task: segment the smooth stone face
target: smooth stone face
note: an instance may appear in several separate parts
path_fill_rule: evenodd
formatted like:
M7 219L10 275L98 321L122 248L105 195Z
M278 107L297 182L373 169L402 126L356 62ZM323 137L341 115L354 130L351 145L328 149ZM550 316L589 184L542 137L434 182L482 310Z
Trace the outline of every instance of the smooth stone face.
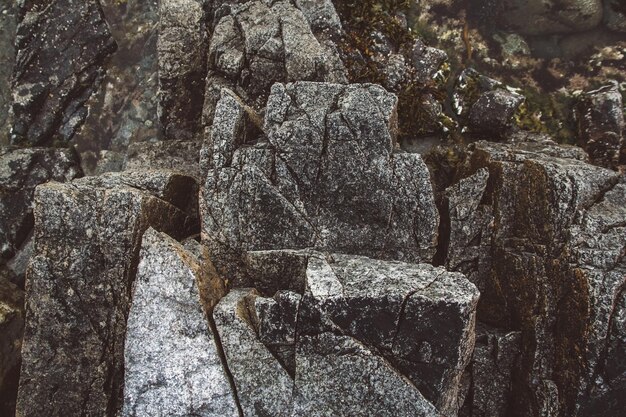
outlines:
M315 248L406 261L431 260L434 254L437 235L438 217L428 171L420 155L394 152L395 112L396 98L380 87L372 85L349 85L301 82L287 85L275 84L266 111L264 130L268 138L266 143L239 147L233 152L230 164L209 170L202 197L203 240L220 259L223 251ZM224 141L223 155L230 155L233 141ZM215 264L220 269L233 264L233 260L221 262L219 258ZM251 285L250 281L235 275L238 285Z
M35 193L35 246L26 281L26 326L22 352L23 360L16 412L23 417L40 415L59 416L76 414L113 415L122 404L121 392L123 383L123 347L132 285L135 278L141 239L144 231L151 226L180 238L197 233L197 223L192 216L194 182L192 178L165 171L140 171L80 179L68 184L50 183L38 187Z
M23 3L20 12L21 19L18 23L16 41L16 60L13 83L13 125L11 142L15 144L27 144L33 146L50 145L56 140L68 142L84 121L87 111L84 104L99 86L102 76L104 60L115 51L116 47L97 0L61 0L49 1L37 0Z
M6 263L19 251L32 230L33 224L33 194L36 186L51 181L66 182L82 175L77 155L70 150L47 148L39 148L19 149L11 147L0 148L0 264Z
M201 306L199 283L203 279L201 267L183 247L168 236L149 228L143 237L136 280L126 330L123 416L238 416L237 407L208 322Z

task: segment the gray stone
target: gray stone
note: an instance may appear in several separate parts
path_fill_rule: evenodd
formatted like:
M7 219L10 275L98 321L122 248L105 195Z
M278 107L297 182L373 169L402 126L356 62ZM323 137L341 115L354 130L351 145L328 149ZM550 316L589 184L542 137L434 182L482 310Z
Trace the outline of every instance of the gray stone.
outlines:
M522 331L521 373L513 395L513 407L533 416L550 412L575 416L589 399L587 392L606 368L603 363L611 358L607 352L610 319L619 313L618 297L626 281L623 254L626 247L623 227L626 217L623 186L617 173L589 164L581 149L540 141L502 144L479 142L473 145L460 173L463 180L448 190L450 214L450 238L448 250L448 268L464 272L482 290L478 310L479 319L498 327ZM607 393L608 398L616 398L617 393Z
M56 140L69 141L88 115L84 104L94 92L102 79L104 61L117 48L97 1L60 0L50 1L37 0L20 3L19 20L15 42L16 48L16 61L13 83L13 124L11 141L16 144L41 145L50 145Z
M618 0L604 0L604 21L606 26L611 30L621 32L626 32L626 9L623 4Z
M5 1L0 7L0 62L3 62L0 66L0 146L6 146L9 142L9 135L11 124L9 117L12 100L11 88L12 72L15 61L15 49L14 44L17 21L17 10L15 2L13 0Z
M21 359L21 349L24 324L24 292L5 278L0 268L0 332L1 336L0 341L0 414L8 416L15 415L15 404L17 392Z
M412 63L416 73L416 78L420 83L425 84L435 79L442 66L448 59L447 54L442 50L425 45L419 38L415 43L411 52Z
M144 233L130 311L128 317L125 346L124 401L122 416L237 416L238 412L228 379L221 362L220 355L202 308L199 289L200 282L209 278L202 268L180 244L169 237L150 228Z
M69 181L81 175L78 159L75 153L70 150L47 148L39 148L19 149L11 147L0 148L0 242L2 242L0 249L0 265L4 264L12 258L20 249L25 242L33 227L33 213L32 209L33 195L36 186L52 180L62 182Z
M615 167L619 164L621 151L626 151L626 140L625 136L626 128L623 109L622 96L617 81L596 90L586 93L581 96L577 105L577 118L579 129L579 143L586 149L593 163L607 167Z
M255 297L255 291L247 289L238 289L232 291L217 304L213 315L216 326L226 358L228 368L232 375L236 388L237 396L244 416L268 416L285 417L291 415L293 383L293 379L258 338L249 316L249 305Z
M508 332L478 324L476 328L476 344L471 363L468 367L471 382L469 395L463 407L468 415L480 417L506 417L510 410L513 387L513 373L518 372L521 340L521 333L517 331Z
M542 35L585 31L596 27L602 20L603 9L602 0L550 0L546 1L540 0L503 0L503 11L500 16L500 24L509 29L524 35Z
M328 31L333 35L337 35L343 33L342 23L331 0L295 0L295 4L302 12L306 18L312 30L316 35L320 32Z
M265 104L272 85L276 82L304 80L338 82L347 82L346 73L336 50L323 34L318 41L311 29L307 17L313 21L316 26L333 20L331 7L300 1L299 9L289 1L281 1L270 3L256 0L241 4L230 4L219 9L210 44L208 61L209 79L220 79L220 84L233 90L249 105L259 111ZM212 115L219 97L214 94L205 94L205 113Z
M158 114L164 139L191 140L201 135L201 119L205 85L208 36L206 34L207 19L203 0L161 0L159 4L159 33L157 45L159 84Z
M135 277L141 240L144 231L151 226L179 239L197 233L197 220L194 216L196 184L192 178L165 171L143 171L83 178L66 184L52 182L38 187L35 193L34 254L27 273L26 290L26 325L22 353L23 357L16 413L21 416L115 415L122 403L123 367L123 347L132 285Z
M167 169L177 171L193 177L199 180L202 176L200 169L200 152L202 143L197 141L189 141L169 140L171 141L151 142L140 142L132 144L128 147L126 158L124 162L124 169L129 170L152 169Z
M268 141L234 150L230 165L209 170L202 194L203 243L207 244L216 258L216 265L222 273L226 267L237 286L248 286L252 284L233 270L240 251L282 249L297 249L311 247L388 259L411 261L431 260L434 254L437 236L438 217L428 171L420 155L395 152L396 98L380 87L372 85L349 85L301 82L287 85L275 84L266 111L264 129Z
M98 160L111 155L100 151L110 151L124 153L129 144L153 139L158 135L157 100L158 79L157 70L158 6L156 1L132 0L99 0L105 19L118 48L104 63L105 71L101 86L86 103L89 111L82 128L74 135L72 142L81 156L82 167L86 175L96 175L121 169L102 168L106 163L102 163Z
M471 107L469 115L469 125L472 130L482 132L500 134L513 126L515 112L517 111L525 99L522 95L503 89L495 89L495 90L482 93Z

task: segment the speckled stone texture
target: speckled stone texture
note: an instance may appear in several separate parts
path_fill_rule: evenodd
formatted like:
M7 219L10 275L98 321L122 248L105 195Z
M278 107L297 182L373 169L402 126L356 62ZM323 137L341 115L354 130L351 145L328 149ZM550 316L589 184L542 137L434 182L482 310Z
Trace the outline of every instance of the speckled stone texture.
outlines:
M447 261L449 268L465 272L481 291L481 302L478 307L479 320L506 329L522 331L521 370L514 383L513 394L515 415L574 415L584 409L585 403L597 395L608 401L619 401L619 376L606 377L606 364L614 359L609 348L610 340L618 336L609 331L621 309L618 301L626 283L624 256L626 245L623 178L616 172L589 164L581 148L557 146L553 142L538 138L532 141L513 144L478 142L472 146L460 174L462 180L448 189L450 236Z
M286 85L275 83L267 106L263 131L267 137L251 145L236 147L237 135L215 144L223 162L209 169L201 198L204 243L208 245L216 259L217 270L226 271L237 286L249 286L249 280L235 270L242 251L315 247L321 249L405 261L430 261L434 255L437 238L438 217L428 170L419 155L400 152L395 149L396 97L378 86L300 82ZM212 129L221 129L224 123L232 123L232 118L219 118Z
M82 124L87 114L85 103L97 88L102 78L104 61L116 48L98 2L94 0L27 0L20 3L16 40L16 62L13 77L13 124L11 139L13 144L51 145L55 140L67 142Z
M127 325L125 349L124 400L122 416L188 416L219 417L238 416L237 407L216 345L201 305L199 286L202 280L208 278L192 254L188 252L175 240L150 228L143 236L138 268Z
M26 324L22 354L23 360L16 412L22 417L84 415L114 416L121 405L121 393L123 381L123 346L132 285L135 277L141 240L144 231L151 226L180 238L197 233L197 219L193 217L197 189L194 179L166 171L144 171L84 178L67 184L51 183L37 187L35 194L35 246L26 281Z
M272 267L264 269L261 263L254 264L259 271L280 276L291 267L291 286L300 290L279 290L269 299L250 289L234 290L218 304L214 313L215 321L245 415L356 415L421 416L456 415L462 375L473 351L475 310L479 291L461 275L427 265L373 260L365 257L335 254L326 256L312 251L269 251L259 254L258 259L281 259ZM251 251L250 256L257 259L256 253Z

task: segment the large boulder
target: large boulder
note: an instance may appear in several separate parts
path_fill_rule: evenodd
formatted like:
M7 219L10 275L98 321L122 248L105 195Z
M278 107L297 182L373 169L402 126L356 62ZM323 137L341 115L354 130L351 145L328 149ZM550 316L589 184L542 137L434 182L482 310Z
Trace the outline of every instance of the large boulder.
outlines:
M53 182L37 187L35 194L34 254L27 273L26 290L26 323L22 353L23 359L16 412L23 417L34 416L99 415L114 416L121 405L123 377L123 347L132 286L136 275L141 239L144 231L151 226L179 239L197 233L196 202L197 185L192 178L166 171L141 171L84 178L65 184Z
M211 144L215 156L208 172L201 199L203 239L216 258L216 266L230 277L239 286L250 286L250 281L236 272L235 267L242 251L315 247L319 249L413 262L432 260L436 249L438 218L428 169L419 155L399 152L395 148L396 98L378 86L300 82L291 84L274 84L267 108L263 130L267 138L252 144L240 144L236 128L230 129L231 134L219 136L220 142ZM224 114L243 115L236 107L237 101L229 99L235 109ZM216 119L215 124L234 123L233 118Z
M13 83L13 115L12 142L18 144L38 145L51 144L56 140L69 141L88 115L85 103L97 88L102 78L104 61L117 48L97 0L33 0L20 2L19 17L16 39L16 60Z
M479 291L461 275L428 265L374 260L370 258L340 254L326 255L309 251L277 251L249 252L250 275L261 275L265 281L273 276L279 281L290 270L290 290L281 290L268 297L251 290L235 290L219 303L214 313L215 321L244 412L251 410L249 415L359 415L415 416L456 415L462 375L471 357L474 345L474 320ZM269 266L262 260L275 259Z
M514 387L514 405L519 415L576 415L595 394L609 400L620 396L606 380L606 364L615 359L607 349L614 334L608 330L620 312L619 297L626 283L626 266L623 255L626 249L624 183L617 172L589 164L580 148L558 146L549 140L537 139L528 142L501 143L478 142L472 145L460 172L459 181L447 190L448 223L449 235L446 264L451 270L462 271L482 291L478 311L480 321L502 328L522 331L521 370Z
M124 380L124 402L122 416L187 416L194 415L223 417L239 415L230 385L201 302L201 289L205 289L205 295L210 297L214 304L223 293L222 281L207 267L210 263L201 265L193 255L171 238L150 228L143 236L139 263L126 332Z

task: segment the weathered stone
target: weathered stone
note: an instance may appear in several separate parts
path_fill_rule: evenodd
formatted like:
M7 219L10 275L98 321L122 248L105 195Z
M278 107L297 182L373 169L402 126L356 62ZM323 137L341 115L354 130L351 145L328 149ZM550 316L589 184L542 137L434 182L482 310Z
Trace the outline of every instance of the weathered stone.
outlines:
M12 100L11 89L11 83L13 67L15 60L15 49L14 44L17 21L17 10L15 2L12 0L4 2L0 6L0 61L3 65L0 65L0 146L6 146L9 142L9 135L11 124L9 117Z
M17 27L16 46L16 61L13 84L13 116L12 143L35 145L50 144L55 140L68 141L82 124L87 114L84 104L97 88L102 78L104 60L115 50L116 46L97 1L58 0L52 1L33 0L20 3L20 20Z
M258 111L263 107L274 83L303 80L338 82L347 82L345 71L336 51L326 43L322 44L314 35L303 12L307 13L308 18L318 22L330 22L325 18L319 18L315 16L332 16L332 9L323 6L317 7L309 2L301 2L300 6L301 10L288 1L279 1L272 4L256 0L241 4L232 4L218 9L209 49L209 79L221 78L220 83L236 92L244 101ZM212 114L219 98L214 94L205 93L205 113Z
M473 355L472 361L468 367L471 382L469 394L460 414L481 417L504 417L508 415L511 404L511 396L513 389L513 374L518 371L521 339L520 331L507 332L482 325L476 325L476 345Z
M551 0L547 1L537 0L503 0L503 11L500 16L500 24L509 29L525 35L543 35L559 33L578 32L591 29L597 26L602 20L603 9L602 0Z
M293 379L258 338L252 325L248 310L248 305L255 296L254 290L238 289L232 291L217 304L213 315L216 326L226 358L228 368L231 373L236 387L237 396L244 416L269 416L286 417L291 415L293 383Z
M430 266L378 261L363 257L335 254L326 256L312 251L277 251L248 252L250 273L264 275L263 282L271 276L282 278L281 283L297 290L279 290L268 299L251 290L234 290L218 304L214 316L244 415L348 415L455 415L461 376L471 357L474 337L473 328L478 292L463 276ZM262 265L271 259L266 270ZM436 409L428 398L437 403Z
M197 232L197 219L194 215L196 184L192 178L165 171L143 171L83 178L67 184L51 183L37 187L35 194L35 247L26 281L26 326L22 352L23 358L17 408L19 416L115 415L121 405L123 378L123 347L131 290L136 272L142 232L151 226L180 239Z
M503 328L518 329L522 332L521 374L512 396L518 415L575 415L588 398L588 391L605 369L610 318L619 314L617 300L626 282L623 253L626 248L623 225L626 220L623 186L617 173L589 164L579 148L557 146L549 141L506 144L479 142L473 145L461 171L462 181L448 190L450 214L450 241L448 251L448 267L465 272L480 288L482 297L478 309L480 320Z
M199 159L202 143L197 141L187 141L169 140L171 141L151 142L140 142L132 144L128 147L126 158L124 165L124 169L128 170L151 169L168 169L180 172L198 179L202 178Z
M0 332L1 336L0 341L0 414L8 416L15 414L15 403L17 394L21 357L21 349L24 324L24 292L6 279L0 270Z
M447 55L444 51L425 45L421 40L417 40L413 47L411 54L412 62L416 72L416 79L421 83L425 84L432 80L436 77L442 66L447 60Z
M589 154L593 163L607 167L615 167L620 161L620 152L626 148L625 136L626 128L624 117L622 98L618 85L615 81L613 84L603 87L597 90L586 93L581 97L577 106L577 117L579 129L579 141Z
M86 175L92 175L119 170L106 168L106 160L103 164L99 159L113 156L103 151L124 153L129 144L154 139L158 135L157 101L158 78L157 69L158 6L156 1L132 0L99 0L103 13L112 35L119 47L105 63L105 74L100 88L87 102L89 112L83 126L75 135L72 141L81 156L82 168Z
M159 35L157 45L158 58L159 92L158 110L161 127L165 139L191 140L201 135L201 120L204 97L208 37L206 33L207 18L203 0L161 0L159 4Z
M159 233L150 228L144 233L138 269L126 331L123 416L238 416L237 409L228 378L222 365L218 349L213 340L213 335L202 309L199 288L210 277L182 246L165 234Z
M25 242L33 227L33 219L32 208L33 194L36 186L52 180L62 182L69 181L81 175L77 156L73 151L49 148L39 148L19 149L10 147L0 148L0 243L0 265L4 264L16 254Z
M524 102L524 97L519 94L500 88L486 92L479 96L475 103L471 107L469 115L469 125L473 131L500 134L504 131L513 126L513 117L520 106Z
M209 246L215 256L218 269L230 268L227 274L239 286L251 285L249 281L237 274L233 267L240 251L282 249L316 248L364 255L378 258L410 261L431 260L435 252L438 218L427 168L419 155L394 152L395 114L396 98L377 85L343 85L301 82L287 85L275 84L266 110L264 130L268 142L239 148L234 151L230 165L209 171L202 195L203 242ZM234 256L226 261L228 252Z

